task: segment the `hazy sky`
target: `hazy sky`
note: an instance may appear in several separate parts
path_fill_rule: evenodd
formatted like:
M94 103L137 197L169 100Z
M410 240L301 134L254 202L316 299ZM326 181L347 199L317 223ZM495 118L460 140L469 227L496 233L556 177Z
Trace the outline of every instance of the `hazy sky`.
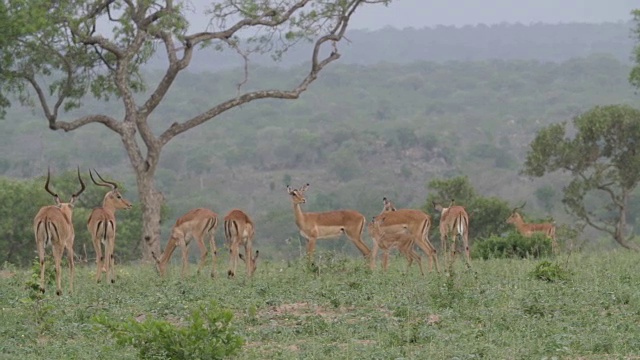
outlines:
M640 8L640 1L636 0L395 0L387 7L373 5L362 8L352 21L351 28L361 28L376 29L389 25L397 28L434 26L439 24L460 26L468 24L474 25L479 23L492 24L503 22L519 22L525 24L540 22L548 23L569 22L587 22L591 23L625 21L631 20L630 11L635 8Z

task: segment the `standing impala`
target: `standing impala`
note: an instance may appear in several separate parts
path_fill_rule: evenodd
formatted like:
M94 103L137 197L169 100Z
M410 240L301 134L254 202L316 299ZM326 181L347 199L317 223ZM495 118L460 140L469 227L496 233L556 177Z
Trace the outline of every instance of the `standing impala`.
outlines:
M115 182L107 181L102 178L98 172L94 169L92 173L90 169L90 178L95 185L107 187L111 189L104 195L102 206L92 210L87 223L88 230L91 235L96 255L96 282L100 282L102 277L102 271L106 272L107 281L111 283L115 283L115 269L114 254L116 231L116 222L115 213L117 209L129 209L133 206L129 201L123 198ZM97 175L101 182L96 181L93 176L93 172ZM102 245L104 245L104 254L103 256Z
M417 260L421 274L424 275L424 273L421 258L414 250L415 238L411 233L393 233L387 234L380 226L380 216L373 218L371 222L368 223L367 227L369 234L374 241L374 244L371 257L372 258L371 267L375 269L375 261L378 248L383 251L383 259L382 263L383 271L386 271L388 267L388 260L390 249L397 248L404 255L408 262L407 273L413 261Z
M556 238L556 228L554 223L526 223L519 211L521 209L526 205L525 201L521 206L513 209L512 213L506 221L507 223L514 224L521 235L525 237L531 237L535 233L542 233L552 241L552 250L555 255L558 251L558 246Z
M428 236L431 225L431 217L426 213L420 210L412 209L396 209L394 205L385 197L383 200L383 212L376 218L380 220L380 225L381 230L388 234L411 234L414 238L414 243L429 257L429 271L433 270L434 262L437 273L439 271L439 266L435 247L431 243Z
M167 265L176 247L180 245L182 252L182 269L181 276L185 278L188 262L188 246L192 237L195 238L200 251L200 259L198 269L198 273L200 273L205 264L208 251L204 241L205 236L209 235L209 241L211 249L212 259L211 277L215 276L216 257L217 253L214 234L218 224L218 214L206 208L196 208L189 211L179 218L177 220L171 231L171 235L163 253L158 258L154 252L152 255L156 261L157 269L161 276L165 276Z
M350 239L362 254L366 257L370 257L370 250L362 240L362 234L365 226L366 218L360 212L353 210L338 210L322 212L303 212L301 208L301 204L306 203L305 192L308 188L310 184L307 184L299 189L294 189L287 185L287 191L291 198L295 218L295 222L299 229L302 236L308 240L307 245L307 255L309 259L313 258L317 239L334 238L344 234Z
M455 260L456 248L456 240L458 236L461 236L465 250L465 256L468 267L471 265L470 252L468 240L469 222L469 217L464 207L454 205L454 200L451 200L449 207L445 208L440 203L433 202L434 209L441 213L439 229L443 251L446 258L449 238L453 235L452 242L452 247L451 251L452 255L452 261Z
M55 264L56 280L56 294L61 296L61 259L66 248L70 271L70 277L69 284L70 292L73 292L73 282L75 274L73 245L74 241L74 229L72 221L72 215L74 204L78 197L85 189L85 185L81 178L79 168L78 169L78 179L81 186L80 190L72 195L69 203L62 203L57 193L53 193L49 188L50 176L50 171L48 171L44 189L55 198L56 205L44 206L39 210L34 219L34 230L37 248L40 264L40 292L45 292L44 284L45 266L45 247L50 244L53 249L53 255Z
M232 209L224 218L224 231L227 244L230 248L230 264L228 272L228 277L233 278L236 272L238 257L245 262L247 275L251 278L256 268L256 263L259 253L256 249L255 257L252 254L252 244L255 230L253 222L249 216L241 210L237 209ZM239 254L239 248L240 244L244 247L245 255Z

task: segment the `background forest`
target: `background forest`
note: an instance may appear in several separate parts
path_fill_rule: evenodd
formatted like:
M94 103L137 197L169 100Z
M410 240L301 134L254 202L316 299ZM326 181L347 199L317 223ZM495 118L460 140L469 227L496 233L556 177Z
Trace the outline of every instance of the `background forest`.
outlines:
M511 25L415 28L349 32L350 43L339 62L327 68L300 99L290 102L263 100L235 109L166 145L156 177L166 200L162 237L164 243L176 218L192 207L208 207L222 215L239 206L253 216L257 228L256 245L266 257L296 257L302 247L285 187L310 183L308 211L353 207L369 217L380 212L385 195L401 207L423 208L432 189L426 185L433 180L466 176L477 195L500 198L514 208L526 200L528 219L553 217L558 224L574 224L560 203L563 179L557 174L533 180L519 173L535 132L548 124L566 121L598 104L637 104L638 98L628 81L633 42L630 36L631 23ZM39 110L13 106L0 124L0 195L2 202L0 260L25 265L35 256L31 223L38 208L51 202L42 189L47 166L51 166L55 190L68 195L76 188L71 171L79 164L86 179L90 167L130 189L124 196L135 202L135 179L119 139L101 126L91 125L68 133L50 131ZM151 122L155 129L164 128L178 119L193 116L233 92L244 75L232 53L198 52L190 71L179 78ZM300 45L280 64L263 57L245 86L253 89L292 83L309 50ZM116 252L120 262L139 258L139 234L134 225L141 213L135 209L127 213L120 213ZM85 225L88 209L100 205L102 190L83 195L75 213L77 252L86 244L91 259L90 239ZM109 102L90 102L82 111L110 113ZM348 241L324 241L319 244L349 252L356 251ZM629 225L634 226L640 214L640 207L630 200ZM614 246L610 240L599 243L596 236L590 236L588 246ZM162 73L149 70L144 74L152 84Z

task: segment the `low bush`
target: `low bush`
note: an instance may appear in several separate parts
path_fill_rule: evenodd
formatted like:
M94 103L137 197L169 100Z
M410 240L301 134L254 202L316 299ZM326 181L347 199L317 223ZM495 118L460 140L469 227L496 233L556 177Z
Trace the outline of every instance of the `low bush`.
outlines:
M476 241L473 246L474 258L490 259L495 258L538 258L550 255L552 252L551 240L547 238L544 234L535 234L530 237L523 236L516 232L511 232L504 236L492 236L488 238Z
M202 306L191 312L191 315L185 324L174 324L168 321L148 318L141 322L134 319L123 321L116 321L103 316L96 317L95 321L110 331L112 335L120 346L132 346L137 349L138 359L221 359L226 358L237 353L244 343L243 338L237 334L230 325L233 315L231 311L221 309L214 303L207 307Z

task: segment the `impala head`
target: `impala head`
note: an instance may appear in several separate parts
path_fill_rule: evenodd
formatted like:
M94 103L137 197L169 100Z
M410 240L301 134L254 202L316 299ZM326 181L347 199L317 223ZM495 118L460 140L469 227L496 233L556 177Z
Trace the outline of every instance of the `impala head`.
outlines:
M94 168L92 173L90 169L90 177L94 184L101 186L108 187L112 189L105 194L103 202L105 205L108 204L112 206L116 209L130 209L132 206L132 204L122 196L120 192L116 183L114 182L104 180ZM93 172L97 175L101 182L96 181L93 176Z
M259 251L257 249L254 256L248 255L252 258L248 260L250 265L249 267L249 271L248 276L252 276L255 271L257 267L257 259L259 255ZM242 253L239 253L239 258L245 262L247 261Z
M511 215L507 218L506 222L510 224L519 223L519 222L523 222L523 219L519 211L521 209L526 205L526 200L522 205L513 209Z
M49 188L50 178L50 169L48 169L46 182L44 187L47 192L53 196L56 202L56 205L69 215L73 209L75 202L79 196L85 189L85 185L80 175L80 171L78 166L78 179L80 183L81 187L79 191L73 194L72 195L70 201L67 203L62 203L57 193L55 193Z
M383 199L383 208L382 212L395 211L397 210L394 204L389 200L385 197Z
M287 187L287 191L289 195L290 195L293 203L296 204L306 203L306 199L304 196L305 191L308 189L309 186L308 182L307 184L300 188L301 189L297 189L291 188L288 184Z
M438 202L433 201L432 203L434 207L435 210L441 213L445 212L454 205L455 201L456 200L452 199L448 207L444 207Z
M164 277L166 273L167 263L164 263L164 265L156 255L155 252L151 252L151 254L155 262L157 272L158 272L161 277Z

